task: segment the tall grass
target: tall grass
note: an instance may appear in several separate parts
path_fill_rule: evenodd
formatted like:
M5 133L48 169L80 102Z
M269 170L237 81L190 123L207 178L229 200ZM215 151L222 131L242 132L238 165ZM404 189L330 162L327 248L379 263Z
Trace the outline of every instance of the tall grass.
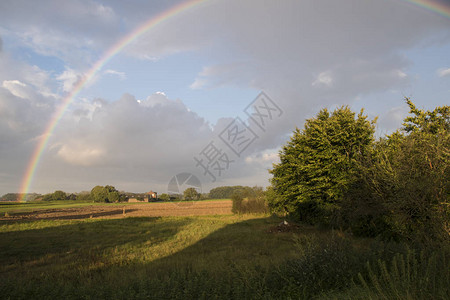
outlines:
M216 216L155 218L128 218L116 220L86 220L32 221L0 224L0 298L9 299L316 299L409 299L448 299L449 291L449 251L445 246L439 252L428 250L411 250L409 245L383 242L372 239L356 239L342 232L325 230L301 224L295 232L274 233L270 229L280 223L280 219L263 215Z

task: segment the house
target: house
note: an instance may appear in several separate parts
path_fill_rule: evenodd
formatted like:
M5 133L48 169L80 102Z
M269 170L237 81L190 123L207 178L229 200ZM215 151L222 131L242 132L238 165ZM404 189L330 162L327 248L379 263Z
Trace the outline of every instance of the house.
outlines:
M133 194L131 195L133 196L128 198L128 202L150 202L155 201L158 199L157 196L157 192L150 191L144 194Z
M152 200L156 200L157 198L157 192L149 191L147 194L146 192L148 201Z

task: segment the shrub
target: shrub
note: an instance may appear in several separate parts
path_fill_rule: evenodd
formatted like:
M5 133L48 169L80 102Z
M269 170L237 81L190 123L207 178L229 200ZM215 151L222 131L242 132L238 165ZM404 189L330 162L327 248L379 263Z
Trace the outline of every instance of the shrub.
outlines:
M247 188L249 187L236 191L235 191L231 197L233 205L232 206L232 212L235 213L268 213L268 208L263 190L259 187Z

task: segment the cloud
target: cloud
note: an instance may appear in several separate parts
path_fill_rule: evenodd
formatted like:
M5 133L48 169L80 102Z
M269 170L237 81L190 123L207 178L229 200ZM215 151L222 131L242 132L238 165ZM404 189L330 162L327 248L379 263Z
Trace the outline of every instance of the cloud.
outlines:
M68 92L72 91L75 86L83 77L83 75L69 68L70 69L67 69L62 73L55 78L59 81L62 82L62 89L64 92Z
M408 114L408 108L405 104L404 106L394 107L388 110L381 114L377 122L377 133L380 137L391 133L399 129L402 125L403 121Z
M122 80L126 79L126 74L123 72L118 71L110 69L108 69L103 72L103 73L109 75L117 76L118 77Z
M450 68L441 68L443 69L439 69L437 72L437 73L439 77L443 77L450 76Z
M20 38L20 43L24 46L29 47L37 53L47 56L55 56L69 63L73 66L82 67L91 63L93 58L91 50L95 49L99 50L117 40L120 36L120 20L112 7L89 0L84 1L78 0L56 3L51 0L40 1L38 5L32 5L28 2L23 0L7 0L0 3L0 18L6 34Z
M318 87L322 86L329 87L332 85L333 81L333 79L331 71L326 71L320 73L312 84L313 87Z
M27 85L17 80L6 80L2 82L2 87L8 90L12 94L17 97L24 98L24 99L29 98L32 91Z
M255 70L252 66L251 62L240 62L235 62L218 64L204 67L192 84L190 86L191 89L208 89L232 85L245 87L253 85L251 81ZM240 76L236 76L237 73Z
M90 111L81 116L72 117L78 110L72 110L66 114L51 138L47 155L42 164L43 170L51 170L52 174L63 174L68 167L76 174L81 174L97 180L102 175L104 180L117 184L115 177L124 178L142 183L150 179L149 174L164 181L182 171L195 168L193 157L213 134L208 123L190 110L179 100L171 100L161 93L157 93L150 96L139 103L134 96L126 94L116 101L110 102L102 101L91 105ZM83 179L79 185L83 186ZM40 184L38 178L36 185Z
M450 43L448 21L399 1L344 0L340 1L286 0L281 3L273 1L256 1L218 0L205 3L167 20L132 42L121 53L128 55L127 60L168 58L175 53L187 53L187 57L201 57L202 68L195 77L188 79L192 90L205 90L225 87L264 90L283 111L283 115L263 131L258 131L258 139L222 180L231 184L256 184L268 176L266 170L276 158L276 149L289 138L290 132L323 107L355 103L365 96L403 88L412 82L407 69L413 64L404 53L418 45L426 46ZM138 25L173 5L166 2L142 2L126 5L121 1L108 1L79 0L59 2L44 0L35 6L24 0L7 0L0 3L1 34L8 42L8 49L18 50L18 56L32 54L61 61L58 71L47 71L31 64L11 58L4 50L0 52L0 157L1 173L11 174L11 179L0 184L0 189L10 191L16 188L29 157L61 97L83 78L84 72L112 45ZM171 176L186 170L202 174L192 160L231 120L221 118L214 126L186 107L182 100L170 99L161 92L144 98L126 94L114 101L99 99L99 95L75 99L53 133L41 161L34 187L35 191L49 191L52 182L69 191L91 188L93 184L116 184L118 188L139 191L154 183L164 186ZM405 110L386 106L378 124L385 130L397 129L404 116ZM101 73L124 79L132 74L118 63ZM440 77L450 75L447 68L437 71Z
M279 156L278 149L270 149L262 151L261 151L246 157L244 161L248 164L259 164L261 167L266 168L272 168L272 164L280 162L279 161Z

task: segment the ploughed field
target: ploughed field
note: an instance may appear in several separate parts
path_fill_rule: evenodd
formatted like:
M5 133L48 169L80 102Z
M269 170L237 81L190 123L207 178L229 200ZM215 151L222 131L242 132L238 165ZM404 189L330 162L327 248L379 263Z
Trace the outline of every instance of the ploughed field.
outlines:
M97 218L113 218L136 217L151 217L174 216L222 215L231 213L232 204L231 200L219 200L215 201L195 201L155 203L133 203L97 205L90 205L78 207L73 207L51 208L40 207L31 211L22 212L19 206L16 210L11 210L9 213L1 215L0 220L16 220L27 219L31 220L52 219L74 219Z

